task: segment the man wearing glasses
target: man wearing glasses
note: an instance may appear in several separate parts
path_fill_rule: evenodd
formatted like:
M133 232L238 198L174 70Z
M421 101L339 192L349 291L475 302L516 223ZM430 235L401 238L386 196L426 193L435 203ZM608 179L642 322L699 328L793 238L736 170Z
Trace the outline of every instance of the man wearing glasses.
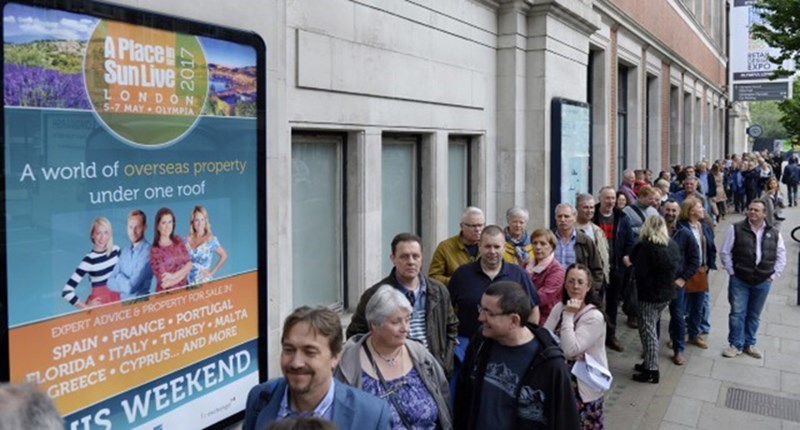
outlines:
M447 286L451 277L457 268L476 259L478 255L478 244L485 222L485 218L482 210L472 206L467 208L461 216L460 233L439 243L433 255L429 269L429 276Z
M456 385L454 415L454 428L461 429L579 429L580 424L568 368L562 352L548 331L530 322L528 318L532 310L528 294L520 284L508 280L490 284L483 294L477 307L481 329L473 336L466 353L465 360Z

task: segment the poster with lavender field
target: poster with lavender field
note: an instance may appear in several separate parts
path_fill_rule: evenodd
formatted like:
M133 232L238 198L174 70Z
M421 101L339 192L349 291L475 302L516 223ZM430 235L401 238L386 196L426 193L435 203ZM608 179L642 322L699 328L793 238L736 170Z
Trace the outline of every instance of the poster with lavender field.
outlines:
M249 388L259 382L260 302L265 295L265 239L255 233L266 231L258 221L265 218L259 189L265 175L264 45L256 34L82 0L22 0L3 3L3 110L4 276L0 285L0 328L8 332L7 373L11 382L33 382L53 399L69 430L146 428L175 429L219 427L242 413Z

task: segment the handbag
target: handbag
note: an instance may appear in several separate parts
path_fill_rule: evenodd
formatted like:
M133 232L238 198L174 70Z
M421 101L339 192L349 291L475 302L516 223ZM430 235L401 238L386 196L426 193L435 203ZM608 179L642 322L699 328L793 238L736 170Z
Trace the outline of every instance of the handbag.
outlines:
M708 291L707 275L705 267L700 266L693 276L686 281L685 286L687 293L696 293Z

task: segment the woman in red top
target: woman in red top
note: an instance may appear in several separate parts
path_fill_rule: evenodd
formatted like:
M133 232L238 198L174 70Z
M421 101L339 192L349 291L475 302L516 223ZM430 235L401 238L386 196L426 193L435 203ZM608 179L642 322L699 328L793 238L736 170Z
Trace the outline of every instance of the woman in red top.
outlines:
M561 302L562 296L562 290L565 274L565 270L554 257L554 251L556 247L556 236L548 229L537 229L531 235L531 243L533 247L534 261L526 267L540 299L539 307L540 311L540 318L539 325L543 325L555 305Z
M192 267L191 259L186 248L184 240L179 236L174 234L175 222L175 216L169 208L161 208L157 213L155 219L155 228L154 241L151 250L150 261L152 270L157 281L156 292L181 287L187 285L187 276Z

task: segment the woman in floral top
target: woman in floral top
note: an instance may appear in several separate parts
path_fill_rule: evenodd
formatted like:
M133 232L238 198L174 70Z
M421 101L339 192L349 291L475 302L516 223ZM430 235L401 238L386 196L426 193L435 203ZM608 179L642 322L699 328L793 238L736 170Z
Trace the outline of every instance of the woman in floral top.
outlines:
M188 282L191 284L210 281L227 259L227 253L212 232L206 209L202 206L195 206L192 213L192 218L190 222L190 231L187 237L187 250L192 260L193 266L188 276ZM214 252L219 258L212 270L211 266Z
M183 239L174 233L175 217L172 211L167 208L161 208L157 213L155 219L155 228L154 241L151 250L150 261L152 270L157 281L156 292L181 287L187 285L187 276L192 267L192 263Z

